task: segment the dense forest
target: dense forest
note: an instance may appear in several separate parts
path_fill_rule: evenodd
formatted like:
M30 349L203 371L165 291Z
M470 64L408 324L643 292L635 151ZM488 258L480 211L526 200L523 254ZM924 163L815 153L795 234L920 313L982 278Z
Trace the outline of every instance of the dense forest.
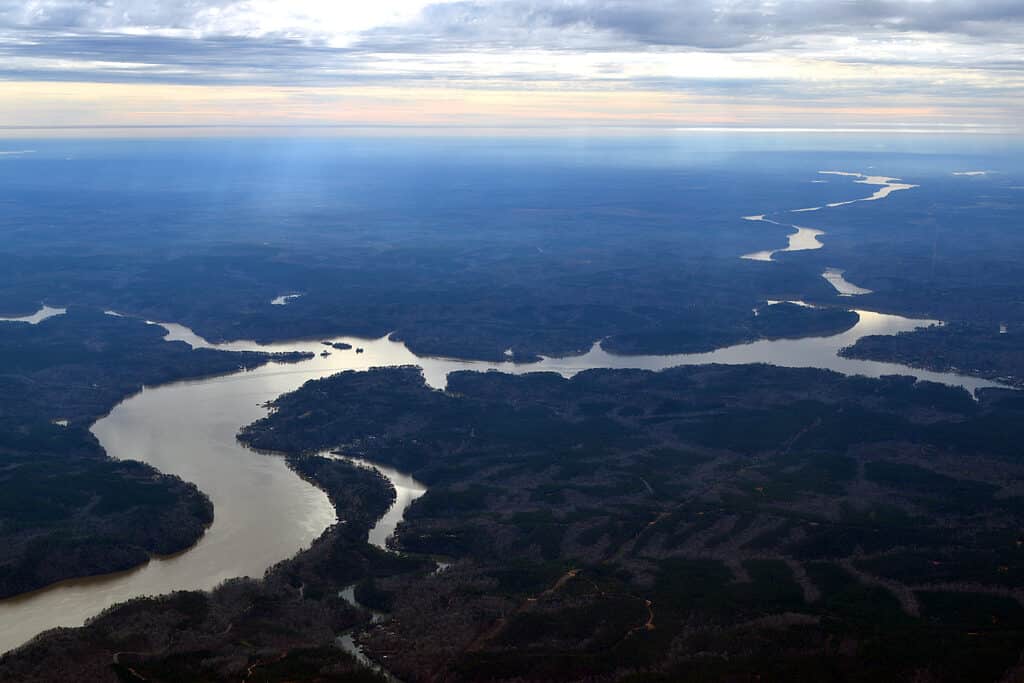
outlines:
M965 392L896 378L868 380L812 370L713 366L660 372L588 371L569 381L553 375L455 374L445 394L425 388L414 369L345 374L312 383L276 401L274 414L244 430L242 438L256 446L312 450L330 446L408 470L432 487L412 508L394 543L414 556L439 554L458 558L440 595L414 574L374 583L395 609L393 622L367 632L364 643L400 675L423 681L422 671L443 671L454 680L506 679L555 680L647 672L637 680L718 680L758 673L780 680L995 680L1016 665L1024 631L1019 585L1024 566L1021 548L1018 446L1024 436L1020 402L1013 392L990 391L976 404Z
M114 607L81 629L60 629L0 658L0 681L381 681L349 642L403 680L846 681L1016 680L1024 647L1024 539L1021 535L1024 402L1014 391L986 390L977 395L904 377L848 378L830 372L751 365L644 371L588 371L576 376L454 373L444 391L429 389L417 368L379 369L316 380L272 402L270 415L239 432L244 444L284 455L296 473L327 492L340 519L307 550L254 578L230 580L215 590L139 599ZM839 334L859 322L858 309L942 320L947 324L902 335L865 337L843 354L1021 383L1024 371L1019 334L1024 325L1024 234L1017 230L1020 189L1012 173L964 177L951 172L988 163L970 155L850 151L733 152L651 165L647 148L604 142L581 152L549 143L345 141L332 144L145 143L42 143L36 153L0 162L0 316L22 316L45 304L69 311L35 325L0 321L0 598L66 579L125 569L194 544L216 513L201 490L137 462L110 460L88 429L119 402L148 386L301 358L189 348L146 320L176 321L215 341L392 335L420 355L522 361L584 352L595 343L619 355L696 352L759 340ZM738 256L784 246L792 227L742 218L849 200L871 190L820 170L874 168L917 185L879 201L796 215L822 232L822 250L778 253L771 263ZM367 532L396 496L380 473L316 454L329 450L396 467L428 485L384 551L367 543ZM868 294L842 297L820 274L835 267Z
M585 351L598 338L620 353L696 352L762 337L792 336L842 328L840 319L766 327L751 312L768 300L801 300L844 309L850 306L955 322L1019 326L1024 319L1017 290L1024 277L1024 236L1004 227L1017 221L1013 175L955 178L948 170L993 161L953 155L874 152L734 152L719 159L685 158L664 168L618 162L615 143L596 144L584 166L573 151L522 140L519 156L489 142L415 142L405 146L344 140L328 145L297 141L289 147L216 143L149 143L132 158L129 145L82 146L71 161L42 147L37 154L0 164L0 224L8 238L0 248L0 314L30 314L43 300L53 305L81 305L185 324L208 339L274 340L344 334L380 336L394 331L415 353L496 360L510 347L520 360ZM878 202L862 202L831 211L789 215L788 210L869 195L872 189L842 177L819 175L823 168L882 168L920 186ZM821 250L778 254L772 264L739 259L740 254L784 246L791 227L743 220L743 215L777 213L781 222L800 221L825 231ZM820 275L831 266L875 293L853 299L839 296ZM269 303L286 292L303 294L281 306ZM68 189L56 197L48 190L55 182ZM288 183L279 182L282 164L288 168Z
M1024 387L1024 327L999 324L960 323L939 327L933 327L893 336L870 336L862 338L854 345L842 351L842 355L854 358L892 361L915 367L945 372L952 371L993 379L1006 384Z
M164 342L164 329L146 322L74 309L35 325L24 323L0 323L0 582L0 597L8 597L66 579L123 570L146 562L152 554L171 554L192 546L213 518L214 510L207 497L193 486L138 462L110 460L87 428L124 398L149 385L228 372L265 363L270 357L265 354L194 350L182 342Z
M363 603L392 613L382 624L363 623L361 641L368 652L406 680L751 680L755 674L775 680L994 680L1013 675L1024 638L1024 610L1018 588L1022 576L1020 466L1016 457L1024 409L1014 391L988 390L977 403L963 391L896 378L872 380L766 366L708 366L662 371L587 371L569 381L555 375L454 374L445 392L428 389L414 367L342 374L312 382L276 401L271 415L243 430L242 438L256 447L288 450L316 481L334 471L342 487L327 486L335 501L363 501L367 514L331 531L309 552L272 570L259 590L270 591L281 610L322 609L323 600L355 581ZM173 658L150 636L142 649L133 644L167 615L164 599L133 604L132 629L115 623L116 610L83 630L48 636L3 661L0 670L52 681L36 663L62 649L85 656L98 673L116 650L130 649L148 680L172 680L180 670L210 680L231 680L206 648L215 647L241 667L301 657L307 672L337 665L338 651L290 650L280 642L255 651L243 635L195 640L191 651L175 645ZM357 474L343 462L304 455L325 448L403 467L431 486L413 505L393 542L404 555L385 555L364 542L375 499L344 479ZM317 553L335 546L340 533L348 550L321 563ZM437 574L429 558L443 555L451 566ZM283 576L302 591L280 587Z
M96 681L336 681L346 683L376 683L384 680L336 647L337 634L368 624L368 617L339 596L340 587L364 578L411 571L422 564L388 555L365 544L365 534L376 518L387 508L394 494L380 475L342 461L306 458L292 464L329 494L340 518L347 520L329 529L310 549L268 571L263 580L232 579L211 592L178 592L163 597L141 598L110 609L90 622L88 628L58 630L0 659L0 680L21 682L81 680Z

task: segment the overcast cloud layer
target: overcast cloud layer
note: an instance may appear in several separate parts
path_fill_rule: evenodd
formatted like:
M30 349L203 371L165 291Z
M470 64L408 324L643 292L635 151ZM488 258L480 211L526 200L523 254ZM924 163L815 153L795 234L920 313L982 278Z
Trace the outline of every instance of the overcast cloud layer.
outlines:
M321 88L371 87L543 91L679 93L719 101L758 98L764 108L786 103L823 107L854 103L891 108L895 97L919 113L941 111L944 124L1013 125L1020 117L1020 99L1024 91L1024 3L1020 0L626 0L474 0L429 3L422 0L383 0L375 3L249 0L187 0L183 2L148 2L141 0L0 0L0 79L7 82L77 82Z

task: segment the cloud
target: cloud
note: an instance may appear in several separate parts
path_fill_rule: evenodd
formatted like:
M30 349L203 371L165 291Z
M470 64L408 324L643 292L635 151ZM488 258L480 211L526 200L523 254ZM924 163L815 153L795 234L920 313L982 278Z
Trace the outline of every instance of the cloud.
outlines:
M86 80L98 78L115 82L137 80L198 83L263 82L280 79L290 81L306 73L310 78L341 68L346 62L348 51L307 45L297 40L285 38L266 38L256 39L225 36L201 38L99 33L67 33L51 34L37 29L22 34L18 42L0 41L0 76L25 79Z
M423 0L377 0L371 3L281 0L0 0L0 80L325 88L361 86L535 91L544 89L624 92L657 91L673 97L747 98L799 107L824 107L863 100L881 106L886 98L947 111L992 108L983 118L1019 120L1024 79L1024 3L1020 0Z
M335 3L318 0L179 0L32 0L0 0L0 27L76 32L97 32L176 36L290 37L305 42L322 42L388 23L398 23L413 18L430 0L386 0L370 3L342 2Z
M390 38L395 46L410 38L413 44L442 40L465 44L511 44L553 48L564 45L599 49L622 45L701 48L705 49L746 49L792 45L809 36L901 36L917 33L967 37L1000 37L1019 41L1024 33L1024 3L1015 0L556 0L469 0L428 5L413 26L382 28L376 32L378 38Z
M0 0L0 28L199 37L287 37L303 43L338 46L349 40L362 38L365 45L419 48L456 45L599 49L615 45L687 47L705 49L742 49L790 44L807 36L897 36L915 33L1019 41L1024 33L1024 4L1017 0L461 0L438 2L423 0L379 0L373 3L329 3L316 0L181 0L176 2L143 0Z

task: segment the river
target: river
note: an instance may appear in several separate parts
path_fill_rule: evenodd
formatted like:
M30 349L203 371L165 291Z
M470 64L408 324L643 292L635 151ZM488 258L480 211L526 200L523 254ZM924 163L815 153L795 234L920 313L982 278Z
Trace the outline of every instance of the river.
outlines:
M883 176L871 176L857 172L835 171L818 171L819 175L835 176L857 178L853 183L880 187L870 196L849 200L829 203L825 205L794 209L782 212L781 214L818 212L864 202L880 201L887 198L895 192L916 189L918 185L896 182L900 179ZM787 236L788 242L785 248L760 251L742 255L741 259L770 262L775 260L775 255L781 253L823 249L824 245L818 238L826 234L823 230L793 224L771 218L766 214L743 216L746 221L762 222L795 230ZM825 276L843 294L866 294L871 292L851 285L855 291L844 291L839 283L833 280L828 273L838 270L830 267ZM840 280L842 271L838 271Z
M534 363L488 362L417 356L402 343L388 339L333 338L328 341L352 344L352 350L337 350L312 340L261 345L247 340L213 345L183 325L162 322L168 340L184 341L195 348L216 348L225 350L310 351L314 357L295 364L270 363L257 369L146 389L122 402L91 428L111 458L139 460L193 483L210 497L215 507L215 520L195 547L172 557L156 557L140 568L113 575L68 581L0 602L0 653L12 649L45 630L60 626L77 626L108 607L131 598L188 589L209 589L230 577L261 576L267 568L307 547L336 519L326 495L288 469L283 458L259 454L242 446L235 437L240 428L266 415L265 403L312 380L347 370L364 371L372 367L417 365L431 387L444 388L449 373L456 370L498 371L517 374L547 370L568 377L590 368L628 368L658 370L681 365L766 363L787 367L812 367L871 377L899 374L974 390L1001 385L984 379L913 369L898 364L841 358L837 351L867 335L905 332L940 323L858 310L859 322L842 334L795 340L756 341L698 354L620 356L605 351L598 342L582 356L542 359ZM410 504L427 489L406 474L380 467L399 492L396 502L370 533L370 541L383 548ZM894 184L893 179L857 175L863 183L883 186L865 202L914 186ZM814 230L807 245L798 242L793 249L821 247ZM39 318L64 311L43 309ZM764 216L750 216L749 220L766 220Z
M356 347L345 351L330 349L316 340L265 345L241 341L213 345L181 325L165 324L169 339L186 341L194 346L230 350L311 351L315 357L295 364L270 363L257 369L195 381L186 381L147 389L129 398L93 426L93 432L112 458L139 460L197 485L214 502L215 520L196 547L170 558L156 558L140 568L119 574L62 583L0 603L0 651L10 650L48 628L78 625L108 607L131 598L182 589L208 589L231 577L261 576L266 568L306 547L336 519L326 495L294 474L282 458L254 453L235 440L238 429L267 414L262 404L311 380L346 370L362 371L377 366L418 365L431 387L444 388L448 372L464 369L516 373L551 371L568 377L588 368L634 368L658 370L674 366L713 363L736 364L760 362L789 367L816 367L873 377L891 374L905 374L973 390L998 384L978 378L912 369L896 364L840 358L835 352L867 334L894 334L935 323L858 310L860 321L842 335L794 340L762 341L728 347L707 353L654 356L621 356L609 353L596 343L585 355L563 358L547 358L528 364L418 357L402 343L388 339L333 338ZM403 473L381 468L399 491L399 500L371 532L371 540L382 547L410 503L425 491L425 487Z
M43 304L34 314L18 317L0 317L0 322L20 322L34 325L50 318L65 314L67 309L54 307Z

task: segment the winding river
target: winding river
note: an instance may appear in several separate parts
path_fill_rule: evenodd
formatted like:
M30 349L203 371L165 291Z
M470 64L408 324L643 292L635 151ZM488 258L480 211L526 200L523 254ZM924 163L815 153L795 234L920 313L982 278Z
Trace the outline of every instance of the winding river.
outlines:
M809 213L846 206L863 202L879 201L887 198L895 192L916 189L917 185L897 182L901 179L882 176L871 176L856 172L836 171L818 171L819 175L855 178L854 183L880 187L869 196L856 199L829 203L821 206L815 206L788 210L779 213ZM744 259L756 261L775 261L775 255L780 253L821 249L825 246L818 238L826 233L822 230L793 224L771 218L766 214L744 216L747 221L763 222L775 225L792 228L795 232L788 235L788 243L785 248L760 251L740 256ZM840 292L846 294L866 294L870 291L854 287L857 292ZM838 285L827 273L825 277L839 289ZM838 270L831 268L825 273Z
M66 313L66 308L61 308L51 307L44 304L38 311L33 314L20 317L0 317L0 322L20 322L35 325L47 319L57 316L62 315Z
M318 340L263 345L242 341L213 345L181 325L165 324L168 338L200 347L229 350L310 351L317 355L296 364L270 363L258 369L146 389L123 402L93 426L93 431L112 458L140 460L195 484L213 500L216 519L195 547L176 556L155 558L143 567L123 573L62 583L0 603L0 651L10 650L50 627L79 625L109 606L135 597L185 589L208 589L231 577L262 575L265 569L307 547L336 518L326 495L294 474L282 458L257 454L235 440L239 428L267 414L262 404L311 380L346 370L362 371L379 366L418 365L429 385L443 389L448 373L459 370L499 371L518 374L547 370L568 377L590 368L633 368L657 370L675 366L713 363L734 364L761 362L790 367L815 367L874 377L892 374L906 374L971 390L1000 385L978 378L912 369L897 364L841 358L836 351L869 334L893 334L935 324L935 320L917 320L859 310L860 320L850 331L827 337L755 342L698 354L619 356L605 351L598 342L584 355L562 358L545 358L535 363L487 362L416 356L402 343L385 337L373 340L346 337L334 338L365 350L330 350L330 356L318 355L326 349ZM427 488L401 472L379 467L397 487L399 499L371 532L371 541L382 547L410 503Z
M263 345L244 341L213 345L184 326L162 322L168 340L185 342L196 348L216 348L225 350L310 351L314 357L295 364L270 363L258 369L146 389L124 401L91 428L105 449L114 458L139 460L197 485L214 502L216 519L196 546L176 556L155 558L140 568L113 575L70 581L0 602L0 653L12 649L45 630L60 626L77 626L108 607L131 598L187 589L209 589L230 577L261 576L268 567L307 547L336 519L326 495L290 471L282 458L255 453L236 441L237 430L266 414L264 403L307 382L347 370L364 371L371 367L419 365L430 387L444 388L449 372L460 370L495 371L518 374L548 370L568 377L589 368L633 368L659 370L678 365L767 363L788 367L813 367L872 377L900 374L973 390L1000 385L974 377L912 369L898 364L841 358L836 353L866 335L890 335L940 323L858 310L859 322L846 332L825 337L755 342L698 354L620 356L605 351L598 342L582 356L542 359L534 363L486 362L417 356L402 343L386 337L374 340L343 337L329 340L349 343L355 348L343 351L329 348L314 340ZM383 548L408 507L427 488L399 471L378 467L397 486L398 500L370 533L370 541Z

